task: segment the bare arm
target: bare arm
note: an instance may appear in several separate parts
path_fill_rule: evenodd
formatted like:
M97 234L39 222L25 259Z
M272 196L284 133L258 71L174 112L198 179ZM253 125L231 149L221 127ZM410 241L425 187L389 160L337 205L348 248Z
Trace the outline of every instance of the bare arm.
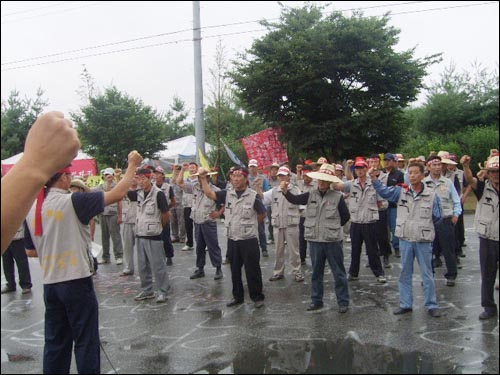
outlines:
M199 180L203 191L206 196L210 199L215 200L217 199L216 196L215 192L212 190L206 178L200 178ZM203 176L203 169L201 168L199 169L202 169L201 173L199 170L200 176Z
M162 227L165 228L169 223L170 217L170 213L171 212L167 211L161 214Z
M354 163L351 159L347 161L345 171L345 175L347 180L352 180L353 178L352 171L351 173L351 168Z
M133 176L134 178L136 168L139 167L142 161L142 156L136 151L131 151L128 156L128 166L127 171L120 182L110 191L104 193L104 202L105 206L109 205L116 202L120 202L128 192L130 185L131 187Z
M475 190L477 187L477 179L473 177L472 170L471 172L470 165L471 157L467 155L463 155L460 161L461 165L462 163L465 178L467 183L471 188Z
M40 190L51 177L59 170L69 164L77 154L80 147L80 142L76 131L72 127L72 121L65 119L61 112L50 112L39 117L32 126L27 136L23 155L21 159L1 180L1 253L3 254L31 208Z

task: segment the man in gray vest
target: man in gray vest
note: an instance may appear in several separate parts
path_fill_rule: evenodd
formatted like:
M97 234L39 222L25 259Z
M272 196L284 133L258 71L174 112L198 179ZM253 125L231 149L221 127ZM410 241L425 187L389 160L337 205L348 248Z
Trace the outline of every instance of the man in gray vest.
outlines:
M265 298L262 292L262 274L259 261L260 261L259 244L257 239L258 233L258 222L263 222L267 213L266 209L257 193L248 187L248 169L241 167L235 167L231 179L234 189L230 190L213 191L208 183L207 179L200 179L203 190L206 196L220 205L225 205L225 223L228 240L228 250L231 262L232 286L233 300L226 305L230 307L244 303L244 292L241 269L244 265L250 297L257 308L263 307Z
M169 209L166 196L152 181L153 171L147 167L141 167L136 172L140 190L134 191L129 191L127 195L131 201L137 201L136 245L138 261L138 266L142 290L134 299L138 301L155 298L155 294L153 291L153 273L158 290L156 297L156 303L162 303L166 302L166 294L169 288L169 282L163 245L162 231L165 226L169 224Z
M377 193L373 187L371 182L367 175L368 163L363 159L360 158L354 163L355 171L358 177L354 180L345 182L344 187L344 192L349 193L348 202L348 206L351 217L351 223L350 234L352 250L351 263L349 271L349 280L352 281L358 280L360 264L360 258L363 241L365 244L370 268L377 279L378 283L385 283L386 279L378 253L376 229L376 224L379 219ZM353 160L347 160L347 171L353 165ZM349 179L349 173L347 175Z
M435 237L435 224L441 217L441 208L439 196L422 182L425 177L423 164L411 163L408 168L410 186L385 186L377 179L378 171L373 168L368 170L373 186L379 195L391 202L397 202L397 217L395 233L399 240L402 268L399 280L400 301L399 308L394 311L394 315L398 315L412 312L413 300L412 284L414 259L417 258L423 282L424 294L424 303L429 315L433 317L439 317L440 313L436 300L436 293L432 267L432 243Z
M288 247L290 262L295 281L300 282L304 281L304 277L301 271L301 265L299 249L299 228L300 214L298 205L294 205L287 201L282 193L280 186L276 186L264 193L258 184L258 193L261 197L265 206L270 206L272 211L271 220L274 230L274 238L276 242L276 260L273 275L269 280L274 281L279 280L284 278L285 262L285 242ZM287 167L280 167L277 173L280 183L283 181L290 183L291 173ZM296 185L288 185L288 189L292 194L299 195L300 191Z
M447 286L455 286L455 282L457 275L457 257L455 251L455 226L462 211L462 209L459 196L452 182L442 175L442 164L441 157L437 156L428 157L427 164L430 174L423 181L424 184L435 192L439 196L442 207L442 217L440 221L436 223L436 237L434 243L434 247L438 246L444 256L447 269L445 276Z
M154 171L155 181L157 187L165 194L170 210L176 205L176 201L173 188L170 184L165 181L165 177L163 168L161 166L157 166ZM167 260L167 265L173 265L172 259L174 255L174 250L170 234L170 224L163 228L162 232L163 244L164 249Z
M473 177L470 167L471 156L465 155L460 160L463 167L467 183L471 186L478 199L476 210L474 225L479 237L480 245L479 250L481 274L481 305L484 310L478 317L482 320L496 318L498 313L497 306L495 302L494 293L495 282L498 270L499 252L499 156L492 156L487 160L483 169L487 171L487 179L483 181Z
M349 220L350 215L341 192L329 188L332 183L343 182L335 176L335 167L324 162L318 172L311 172L307 175L318 180L318 189L298 195L294 195L288 191L288 184L285 180L281 184L281 189L287 200L293 204L306 205L305 212L305 238L309 243L313 270L312 279L312 292L311 296L312 302L306 310L311 311L323 308L323 281L325 264L327 260L335 280L335 291L340 313L347 313L349 302L348 282L344 264L344 259L342 241L343 236L341 227Z
M123 249L122 244L120 230L120 225L122 222L122 203L120 200L119 202L106 206L100 217L101 234L103 250L102 260L99 261L100 264L105 264L110 262L110 236L113 243L113 248L116 264L118 265L122 264ZM106 192L112 190L116 185L114 178L114 170L111 168L107 168L103 170L105 182L97 186L93 191L101 191Z
M222 257L217 234L217 224L216 219L220 217L220 211L217 210L216 203L205 195L201 187L201 180L207 179L208 176L216 174L218 172L209 172L201 166L196 174L191 176L197 176L200 182L194 185L185 185L181 179L178 185L187 193L193 195L193 201L191 210L191 214L195 227L196 251L196 264L197 268L193 275L189 279L197 279L205 276L204 267L206 263L206 250L208 247L208 251L212 265L216 268L214 280L219 280L223 278L223 274L221 269ZM214 191L219 191L220 189L212 184L208 181L209 187Z

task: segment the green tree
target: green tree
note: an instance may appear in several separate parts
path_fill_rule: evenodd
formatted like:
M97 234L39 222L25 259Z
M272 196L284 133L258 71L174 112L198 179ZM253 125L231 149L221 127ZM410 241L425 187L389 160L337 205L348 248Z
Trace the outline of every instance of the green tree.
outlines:
M168 141L182 137L187 135L194 134L194 124L187 121L189 115L189 111L185 107L185 103L182 99L177 96L174 96L172 104L171 103L170 108L166 113L164 117L165 125L165 136Z
M138 151L146 158L153 158L156 153L164 148L162 144L166 141L165 130L165 122L156 111L139 100L130 97L126 94L121 92L115 87L110 87L101 95L89 97L89 104L82 106L80 114L71 113L80 135L84 151L95 157L100 165L117 167L125 165L128 153L134 149Z
M262 118L265 122L280 125L285 129L285 140L290 141L294 149L323 154L333 160L344 157L391 149L400 142L401 134L399 126L403 108L416 99L428 67L440 59L440 55L429 56L422 59L414 59L414 49L398 52L394 49L398 41L399 30L388 25L389 16L367 18L359 13L347 18L337 11L323 18L322 8L312 5L297 9L283 8L279 23L262 22L269 28L268 34L256 41L238 63L231 76L239 89L238 93L247 111Z
M49 103L43 96L45 92L40 88L38 88L35 99L26 97L22 99L19 91L15 90L11 91L7 101L2 100L1 107L1 158L3 159L17 154L23 151L26 137L31 126Z

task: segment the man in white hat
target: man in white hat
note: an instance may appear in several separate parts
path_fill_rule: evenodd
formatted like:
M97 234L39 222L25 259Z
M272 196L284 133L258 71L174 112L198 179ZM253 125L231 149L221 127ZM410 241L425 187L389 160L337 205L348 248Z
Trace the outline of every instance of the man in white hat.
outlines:
M341 226L349 220L350 215L341 192L329 188L332 183L338 183L343 182L335 176L335 167L329 164L323 164L318 172L309 172L308 176L318 180L318 189L298 195L294 195L288 191L288 183L283 181L280 187L287 200L293 204L306 205L305 213L305 237L309 243L313 270L312 279L312 292L311 297L312 301L307 310L312 311L323 308L323 283L325 262L328 262L335 280L335 291L340 313L347 313L349 302L348 280L344 266L344 260L342 240L343 238Z
M474 177L470 168L471 157L465 154L460 161L463 167L467 183L469 183L477 197L478 201L475 217L475 229L478 234L480 243L481 292L481 305L484 310L478 317L482 320L495 318L498 314L494 293L495 282L498 270L499 250L499 156L494 156L490 157L482 169L486 170L487 180L481 181Z
M255 159L250 159L249 161L248 168L249 172L248 176L248 180L250 188L256 191L257 190L257 186L259 183L262 187L262 190L265 192L271 189L271 187L267 178L264 174L258 172L258 161ZM259 242L261 250L263 257L268 257L266 234L265 233L265 224L263 221L258 223L258 228Z
M113 243L113 248L116 264L121 265L122 263L123 249L120 231L120 226L122 222L122 202L120 201L107 206L106 206L100 217L101 235L103 251L102 258L99 262L99 264L105 264L110 262L110 236ZM114 168L107 168L102 171L105 181L91 191L100 191L107 192L112 190L116 185L114 178Z
M447 270L445 274L446 281L446 285L451 287L455 286L455 281L457 277L457 259L455 251L455 226L462 211L462 209L459 196L452 182L441 175L442 167L442 158L436 155L428 158L427 163L427 167L430 173L423 181L426 186L434 191L440 198L443 211L441 220L435 224L436 233L434 243L433 252L439 249L444 256Z
M257 189L258 194L263 198L263 202L265 206L271 206L272 212L271 222L274 229L274 237L276 240L276 260L273 275L269 280L274 281L279 280L284 278L285 262L285 241L289 251L290 262L295 281L300 282L304 281L304 277L301 271L301 263L299 249L299 225L300 217L299 206L292 204L286 200L282 193L280 186L273 187L273 189L264 193L258 184ZM300 194L298 187L294 185L290 185L291 173L288 167L280 167L277 174L281 184L284 181L288 183L288 191L296 195Z

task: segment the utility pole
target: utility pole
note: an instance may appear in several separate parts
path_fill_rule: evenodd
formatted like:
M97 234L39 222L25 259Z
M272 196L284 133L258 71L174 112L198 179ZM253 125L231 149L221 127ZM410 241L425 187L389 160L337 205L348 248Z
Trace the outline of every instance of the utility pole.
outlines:
M200 165L199 149L205 154L205 132L203 114L203 87L202 72L201 37L200 6L200 1L193 1L193 31L194 53L194 70L195 92L195 132L197 152L196 153L196 160Z

